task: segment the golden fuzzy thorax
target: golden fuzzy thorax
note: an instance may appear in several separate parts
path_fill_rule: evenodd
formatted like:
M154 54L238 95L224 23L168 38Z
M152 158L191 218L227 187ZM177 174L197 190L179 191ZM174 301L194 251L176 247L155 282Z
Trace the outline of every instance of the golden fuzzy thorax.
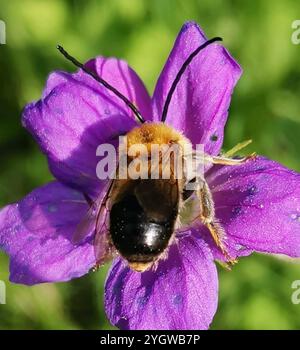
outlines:
M127 154L127 158L129 162L135 160L135 158L144 159L148 159L148 162L143 161L143 167L139 163L135 164L132 164L134 168L141 173L141 178L152 176L152 170L156 173L159 172L159 176L165 176L168 171L170 171L170 180L175 175L174 168L175 164L178 164L174 157L178 157L176 158L183 161L185 152L190 152L192 149L192 144L186 137L172 127L160 122L155 122L151 123L145 123L131 130L126 136L126 143L121 145L120 146L120 153ZM159 166L152 162L153 158L155 159L158 150L160 159ZM169 161L169 167L165 164ZM153 147L157 145L157 149ZM161 175L163 171L165 175Z
M127 147L129 148L133 145L137 145L141 144L147 147L149 153L151 149L151 145L155 144L160 145L164 145L181 144L189 142L182 134L164 123L145 123L140 126L133 129L127 134Z

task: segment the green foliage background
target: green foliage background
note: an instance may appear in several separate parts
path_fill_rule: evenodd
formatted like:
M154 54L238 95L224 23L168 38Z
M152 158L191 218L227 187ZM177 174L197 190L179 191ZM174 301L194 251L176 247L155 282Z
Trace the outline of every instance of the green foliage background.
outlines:
M45 159L27 132L21 127L20 118L21 108L27 103L40 97L47 75L55 69L74 70L55 50L56 43L62 44L83 61L100 54L125 58L140 75L151 92L179 29L186 20L195 19L204 29L209 37L219 35L225 39L225 44L244 68L244 74L235 91L226 132L225 148L230 148L238 142L250 138L255 141L248 151L256 151L299 171L300 131L300 47L291 43L291 23L300 16L300 2L291 0L247 0L243 1L205 0L92 0L88 1L28 0L0 0L0 19L5 21L7 26L7 44L0 47L0 206L16 201L36 187L51 180ZM218 312L212 325L213 329L300 329L300 306L291 303L292 281L300 278L300 268L299 263L257 254L244 259L229 273L220 268L220 300ZM106 329L111 327L106 319L103 307L103 286L107 268L69 283L43 285L31 287L21 286L8 283L8 258L0 252L0 279L7 282L7 305L0 305L0 329Z

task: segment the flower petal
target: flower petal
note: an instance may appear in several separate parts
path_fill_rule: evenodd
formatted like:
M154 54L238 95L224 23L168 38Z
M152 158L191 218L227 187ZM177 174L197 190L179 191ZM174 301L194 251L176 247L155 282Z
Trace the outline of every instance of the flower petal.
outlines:
M217 44L213 44L206 48L193 60L184 73L173 95L169 109L166 121L178 130L179 130L195 144L204 144L206 152L210 154L218 154L222 145L224 128L227 118L231 95L234 87L241 74L241 69L225 48ZM161 74L154 92L153 101L154 119L160 121L165 100L172 83L185 60L193 51L207 40L202 30L196 23L189 22L184 25L179 34L165 66Z
M10 257L10 278L12 282L32 285L36 283L66 281L80 276L88 272L95 263L95 258L93 244L93 236L89 235L86 239L76 246L72 242L72 236L77 225L87 210L86 202L80 193L57 182L52 182L33 191L17 204L9 205L0 211L0 249L4 250Z
M238 166L215 166L208 171L207 180L212 190L216 208L216 216L226 230L230 247L243 250L243 248L269 253L278 253L296 257L300 257L300 174L288 169L277 163L262 157Z
M144 120L152 121L152 116L151 99L142 81L132 68L128 66L128 65L125 61L113 58L106 59L99 57L97 59L93 59L87 62L86 66L91 69L97 72L97 74L108 82L129 99L136 106L143 116ZM115 98L116 102L122 109L127 108L127 114L134 117L131 109L124 105L124 102L117 98Z
M86 193L95 194L101 184L96 176L96 165L99 160L96 156L96 148L103 143L110 143L117 144L118 136L126 133L137 124L131 111L121 100L84 72L80 71L74 74L59 72L51 74L48 80L42 99L37 102L27 105L23 113L23 125L31 132L38 142L43 152L47 155L52 173L61 181ZM145 88L137 76L128 66L125 62L115 59L108 59L98 58L86 64L113 85L137 105L148 119L151 113L150 99Z
M217 308L218 290L218 281L216 268L212 260L211 254L204 241L198 241L190 237L184 237L170 247L167 259L159 262L156 269L142 273L134 272L129 269L122 259L117 259L111 269L105 287L105 302L106 312L111 322L122 329L208 329Z

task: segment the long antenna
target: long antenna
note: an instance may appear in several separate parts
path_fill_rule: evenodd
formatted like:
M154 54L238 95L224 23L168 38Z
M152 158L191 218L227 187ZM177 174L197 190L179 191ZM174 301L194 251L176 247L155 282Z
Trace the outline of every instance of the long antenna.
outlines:
M167 115L169 106L174 92L182 76L186 69L193 59L197 56L199 52L211 44L217 41L221 41L224 40L220 37L215 37L207 41L192 52L183 64L177 74L172 84L167 96L163 109L161 120L163 122L165 122Z
M64 57L70 61L76 66L80 68L86 73L92 77L106 88L111 91L125 103L132 111L140 122L143 123L145 122L140 112L139 111L132 102L131 102L121 93L114 87L111 85L106 81L100 77L92 70L86 67L67 52L66 52L62 46L58 45L57 44L57 48Z

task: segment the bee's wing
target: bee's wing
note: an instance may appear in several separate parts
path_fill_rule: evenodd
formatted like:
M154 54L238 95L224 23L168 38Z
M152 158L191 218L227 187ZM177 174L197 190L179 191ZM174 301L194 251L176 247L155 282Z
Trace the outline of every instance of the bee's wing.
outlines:
M110 183L110 181L103 189L101 193L98 198L94 202L89 199L86 201L88 202L90 206L88 210L76 228L75 232L74 232L72 240L74 244L76 244L80 243L83 239L95 230L96 226L97 217L103 201L106 195L107 190Z
M94 232L95 232L95 237L94 241L95 253L97 264L106 262L111 256L113 252L113 248L110 242L109 237L109 227L108 223L109 215L108 216L109 210L107 202L110 196L111 190L113 186L113 180L110 180L103 189L100 195L95 202L90 202L90 207L85 215L77 227L73 236L73 242L77 244L82 241L85 237Z
M75 230L74 234L72 238L72 242L75 244L79 244L83 239L95 230L96 224L96 219L97 205L95 201L90 207L83 218L77 226Z
M96 233L94 243L94 247L95 255L97 266L103 264L112 258L114 254L115 250L111 241L109 237L109 212L108 201L111 196L112 188L113 188L114 180L110 181L110 182L105 195L103 199L97 214L96 221Z

